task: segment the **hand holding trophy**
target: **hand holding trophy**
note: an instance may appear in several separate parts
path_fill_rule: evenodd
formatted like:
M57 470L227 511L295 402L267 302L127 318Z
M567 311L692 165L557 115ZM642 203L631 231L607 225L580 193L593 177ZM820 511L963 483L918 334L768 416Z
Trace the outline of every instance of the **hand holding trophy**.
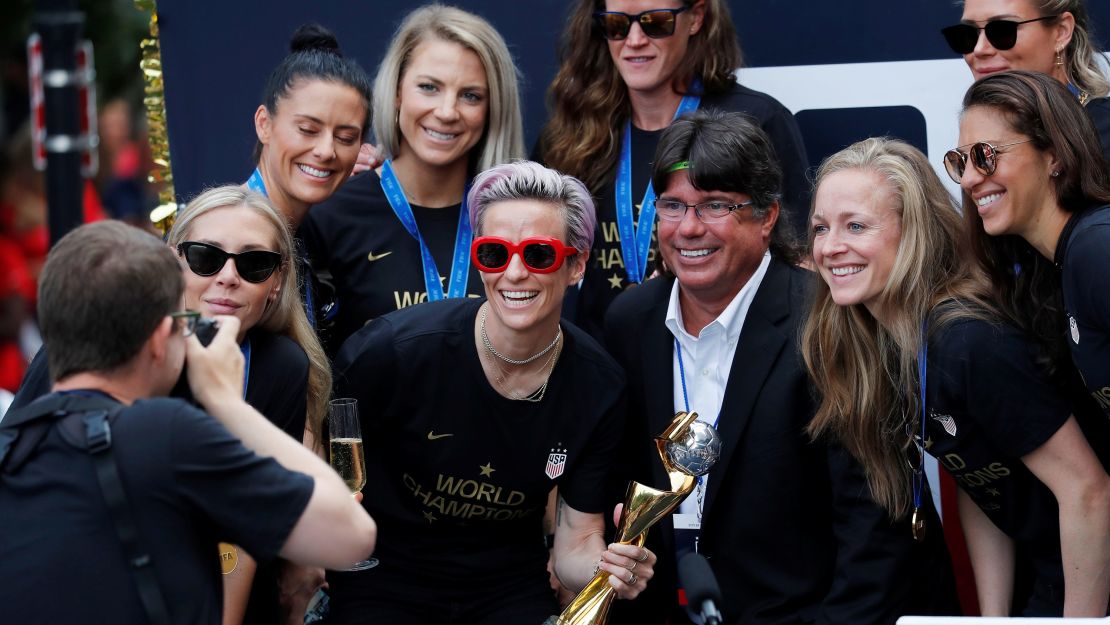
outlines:
M697 420L697 413L678 412L664 432L655 438L658 453L669 478L671 490L660 490L635 482L630 483L626 493L623 509L617 527L616 543L643 546L648 529L673 511L693 490L699 476L707 474L719 457L721 442L713 427ZM598 572L560 615L549 618L544 625L605 625L616 591L608 582L609 573L603 570Z

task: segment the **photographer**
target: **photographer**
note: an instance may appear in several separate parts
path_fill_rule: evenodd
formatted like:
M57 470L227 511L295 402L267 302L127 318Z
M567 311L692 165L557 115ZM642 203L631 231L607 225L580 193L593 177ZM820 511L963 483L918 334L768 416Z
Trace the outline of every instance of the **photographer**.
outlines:
M40 315L55 391L5 418L0 433L0 574L5 579L0 598L14 623L125 622L174 623L216 622L220 617L220 578L213 559L218 539L235 542L263 561L279 556L304 564L341 568L367 555L373 546L376 528L328 466L257 413L242 400L243 361L236 340L240 323L235 317L220 317L220 330L207 350L191 337L198 319L195 313L174 313L182 300L184 281L173 252L156 238L119 223L104 222L79 228L59 242L49 256L40 285ZM188 379L195 398L212 417L177 399L150 399L168 394L189 359Z

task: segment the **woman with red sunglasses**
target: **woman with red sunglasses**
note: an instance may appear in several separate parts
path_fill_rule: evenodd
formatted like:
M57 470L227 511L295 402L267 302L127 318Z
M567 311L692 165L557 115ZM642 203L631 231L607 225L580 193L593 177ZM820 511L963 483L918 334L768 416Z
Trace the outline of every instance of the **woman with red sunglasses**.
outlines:
M515 162L480 173L468 194L468 211L475 230L470 259L481 273L486 299L450 299L397 311L375 319L348 340L336 362L338 392L370 407L362 411L368 481L363 502L382 528L375 555L381 564L364 572L329 574L333 623L443 623L450 612L456 622L486 625L540 623L558 610L545 567L549 558L541 524L549 493L556 486L560 495L554 540L554 569L563 585L580 590L599 569L610 573L609 581L621 598L635 598L653 575L654 554L637 546L604 544L604 481L623 427L624 381L621 369L591 337L559 317L564 295L585 271L596 223L590 194L578 180L530 162Z
M797 237L803 233L810 186L804 175L808 162L800 132L791 112L771 96L737 84L734 72L742 66L742 55L725 0L578 0L571 11L562 39L561 65L549 89L550 115L535 150L537 160L582 180L597 198L599 231L573 316L585 330L600 338L604 314L612 300L625 289L648 278L659 268L654 240L654 194L649 184L653 156L662 131L672 120L700 107L747 113L769 135L784 171L783 196L784 212Z
M1110 161L1110 101L1107 97L1110 85L1098 62L1102 54L1093 38L1085 0L964 0L961 23L945 28L941 31L952 50L963 56L975 79L1002 71L1023 70L1044 72L1064 84L1085 108L1099 130L1104 154Z

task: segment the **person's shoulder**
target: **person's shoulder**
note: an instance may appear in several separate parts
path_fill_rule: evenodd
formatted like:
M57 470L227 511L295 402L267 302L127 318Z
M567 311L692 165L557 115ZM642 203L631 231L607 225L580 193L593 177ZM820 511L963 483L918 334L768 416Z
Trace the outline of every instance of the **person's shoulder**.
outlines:
M578 362L575 370L583 369L582 364L587 366L593 371L582 371L578 373L595 379L600 378L623 382L624 378L624 371L612 356L592 336L569 321L562 319L561 324L568 339L567 344L573 352L573 356Z
M1089 209L1079 217L1069 237L1066 261L1090 259L1094 258L1107 258L1110 254L1110 205L1106 205Z
M289 336L262 330L255 330L248 334L251 347L252 359L257 358L261 361L299 370L308 366L308 357L304 349Z
M432 302L427 302L393 311L372 320L347 339L341 351L345 356L336 360L345 362L371 349L377 349L386 344L391 344L397 349L427 340L440 340L447 335L469 334L470 325L484 299L480 298L451 298Z
M928 342L931 352L942 358L953 358L965 361L1002 354L1005 347L1014 348L1024 351L1031 344L1026 336L1017 328L1002 320L980 315L967 314L959 316L940 325L930 335Z
M615 298L608 309L606 316L616 318L627 319L645 313L653 308L661 302L665 305L669 298L675 280L675 276L665 275L660 275L647 280L641 284L626 289Z
M707 95L704 99L704 108L715 108L727 111L745 113L754 117L761 121L771 117L785 113L789 114L789 110L784 105L771 95L748 87L734 81L725 91Z
M345 214L353 211L361 213L366 212L367 204L380 200L385 201L384 193L381 188L380 179L373 170L370 170L353 175L338 188L332 196L322 202L311 207L308 217L313 221Z
M174 397L154 397L138 400L126 407L120 412L119 419L126 420L128 427L148 428L190 427L209 424L215 420L200 408L182 399Z

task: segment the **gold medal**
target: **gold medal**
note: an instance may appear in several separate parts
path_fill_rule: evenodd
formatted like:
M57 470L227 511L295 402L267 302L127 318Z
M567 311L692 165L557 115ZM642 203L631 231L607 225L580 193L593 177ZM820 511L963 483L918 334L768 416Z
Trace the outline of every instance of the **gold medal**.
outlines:
M915 506L911 519L912 534L915 541L922 542L925 537L926 527L924 515Z
M227 543L219 543L218 547L221 569L223 575L229 574L236 569L238 561L238 556L237 549L234 545Z

